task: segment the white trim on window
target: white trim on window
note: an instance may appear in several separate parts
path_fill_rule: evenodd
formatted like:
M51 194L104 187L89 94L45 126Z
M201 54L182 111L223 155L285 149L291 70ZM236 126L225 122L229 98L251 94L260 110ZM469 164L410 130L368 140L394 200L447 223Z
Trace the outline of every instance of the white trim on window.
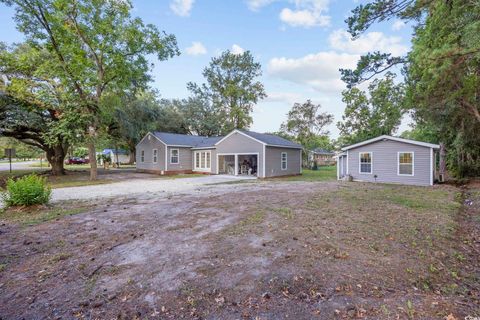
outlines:
M372 174L373 172L373 152L359 152L359 174ZM370 161L369 163L365 162L364 164L370 164L370 172L362 172L361 167L362 161L361 163L361 158L363 154L369 154L370 156Z
M145 150L141 150L140 157L140 162L144 163L145 161Z
M211 155L211 150L206 150L208 151L195 151L194 154L194 170L197 171L211 171L212 160ZM198 161L197 163L197 159L198 157Z
M179 149L170 149L170 164L179 164ZM175 156L173 155L173 151L177 151L177 155ZM175 157L176 157L176 161L171 160Z
M152 152L152 161L153 163L157 163L158 161L158 149L153 149Z
M414 152L412 151L401 151L397 152L397 175L400 176L414 176L414 171L415 173L414 166L415 168L414 162L415 164L414 156ZM401 174L400 171L400 155L402 154L411 154L412 156L412 164L411 162L412 170L412 174Z
M285 171L286 170L288 169L288 156L287 152L281 152L281 170ZM284 158L285 156L285 160ZM285 164L285 168L284 166Z

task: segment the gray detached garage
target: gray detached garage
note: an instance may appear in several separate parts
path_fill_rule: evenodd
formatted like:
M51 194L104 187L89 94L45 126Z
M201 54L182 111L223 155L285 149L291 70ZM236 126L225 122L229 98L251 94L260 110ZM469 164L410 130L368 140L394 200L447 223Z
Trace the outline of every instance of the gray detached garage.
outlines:
M433 185L436 173L436 155L440 145L423 142L399 138L386 135L384 135L342 148L342 153L337 156L337 178L341 179L348 176L357 181L362 181L405 184L426 186Z
M302 146L293 142L272 134L266 134L237 129L223 137L207 137L159 132L148 133L136 147L136 156L137 170L162 174L192 173L192 172L212 174L244 175L255 176L262 178L301 174L301 168Z

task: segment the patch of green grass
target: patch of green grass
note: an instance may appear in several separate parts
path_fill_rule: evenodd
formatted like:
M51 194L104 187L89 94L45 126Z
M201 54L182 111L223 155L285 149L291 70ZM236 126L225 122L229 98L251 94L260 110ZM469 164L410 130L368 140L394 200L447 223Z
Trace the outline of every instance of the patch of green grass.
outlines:
M19 209L8 209L3 211L0 215L0 219L6 220L14 223L18 223L24 226L28 226L40 224L51 220L56 219L67 216L78 214L86 211L87 207L82 206L77 208L49 207L38 207Z
M231 235L238 235L243 234L254 229L258 226L264 222L266 215L264 211L263 210L259 210L253 214L250 215L236 224L226 229L226 232Z
M64 177L59 177L51 179L48 183L48 184L52 189L54 188L58 188L75 187L82 186L99 185L113 183L118 181L102 179L93 180L73 180L71 176L66 176Z
M293 210L290 208L286 207L282 207L280 208L274 208L273 211L280 215L282 217L286 219L292 219L294 216Z
M274 179L277 179L287 181L308 181L306 182L324 181L335 180L337 172L336 166L321 166L316 170L304 169L301 175L296 176L284 177L279 177Z
M62 253L58 253L49 258L48 261L51 264L58 263L58 262L66 260L71 257L72 257L72 254L70 253L60 252Z

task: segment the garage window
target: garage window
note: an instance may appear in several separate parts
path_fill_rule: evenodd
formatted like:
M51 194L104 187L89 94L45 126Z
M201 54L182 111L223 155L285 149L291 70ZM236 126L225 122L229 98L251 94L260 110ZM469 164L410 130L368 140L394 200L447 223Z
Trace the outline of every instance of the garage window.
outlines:
M360 152L359 155L359 172L362 174L371 174L372 172L372 153L370 152Z
M281 169L283 170L287 170L287 154L286 152L282 152L281 155Z
M157 149L153 149L153 163L157 163L158 161L158 151Z
M145 158L145 151L143 150L141 150L141 162L144 162Z
M398 155L398 175L413 176L414 174L414 153L412 152L399 152Z

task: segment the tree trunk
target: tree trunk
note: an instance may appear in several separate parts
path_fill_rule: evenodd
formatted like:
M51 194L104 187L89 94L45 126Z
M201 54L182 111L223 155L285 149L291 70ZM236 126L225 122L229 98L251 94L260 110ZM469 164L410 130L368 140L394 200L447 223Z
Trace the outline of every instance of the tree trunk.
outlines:
M97 165L96 152L95 145L94 141L96 133L96 130L92 125L89 129L89 133L88 150L90 165L90 180L93 180L92 181L97 179Z
M97 163L95 145L94 143L93 140L88 142L88 150L90 165L90 180L96 180L97 178Z
M52 170L51 169L52 175L56 176L61 175L65 175L64 162L64 161L66 154L65 148L61 146L53 146L55 147L51 147L46 150L46 155L47 159L51 166Z
M445 145L444 143L440 143L440 148L439 157L440 155L439 162L439 173L441 176L440 180L442 183L445 179L446 167L446 152Z
M132 165L133 165L136 159L136 149L134 148L132 149L130 149L129 164Z

